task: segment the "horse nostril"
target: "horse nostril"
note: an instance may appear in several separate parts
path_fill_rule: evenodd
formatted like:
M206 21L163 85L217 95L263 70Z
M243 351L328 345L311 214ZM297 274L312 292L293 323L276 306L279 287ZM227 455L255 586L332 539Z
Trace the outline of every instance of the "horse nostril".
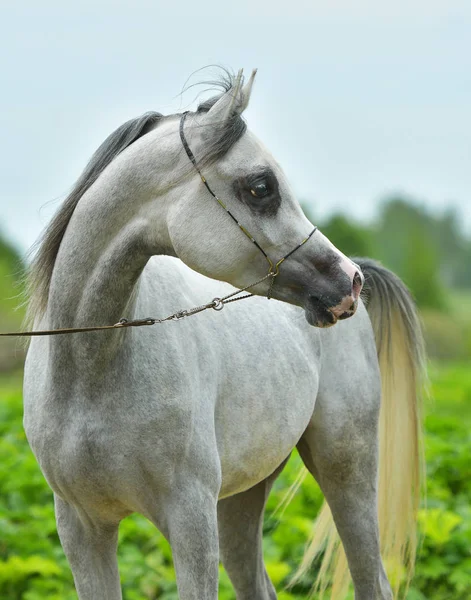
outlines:
M362 277L359 272L357 270L353 278L352 287L352 294L354 299L356 300L359 296L362 288L363 282Z

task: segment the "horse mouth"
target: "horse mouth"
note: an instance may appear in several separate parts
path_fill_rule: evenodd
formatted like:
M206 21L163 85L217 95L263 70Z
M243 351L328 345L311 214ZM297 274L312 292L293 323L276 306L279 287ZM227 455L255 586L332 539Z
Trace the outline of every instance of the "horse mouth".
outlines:
M310 325L315 327L322 328L326 328L331 327L337 323L338 319L328 308L320 305L309 304L311 305L305 307L305 315L306 319Z
M310 302L305 305L305 315L306 319L311 326L322 328L328 328L333 326L340 320L344 320L350 318L356 312L356 303L351 307L353 308L342 313L335 315L330 308L329 308L318 301L316 302Z

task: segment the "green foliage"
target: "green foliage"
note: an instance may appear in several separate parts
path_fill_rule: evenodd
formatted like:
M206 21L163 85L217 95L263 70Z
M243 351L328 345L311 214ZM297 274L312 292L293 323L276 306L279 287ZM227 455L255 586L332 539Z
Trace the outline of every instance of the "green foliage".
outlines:
M442 214L434 214L423 206L406 197L392 197L385 200L381 205L376 219L369 225L359 225L348 216L341 214L335 214L319 224L322 231L341 251L350 256L369 256L377 259L400 276L407 284L420 307L441 311L448 310L448 292L450 288L471 289L471 240L462 232L458 214L450 208ZM310 213L309 208L304 205L304 210L312 222L317 222Z
M446 306L444 287L440 277L440 249L431 232L430 218L424 209L400 198L394 198L383 204L380 215L376 233L377 239L378 257L404 280L413 294L419 306L438 309L442 309Z
M441 360L463 361L471 357L471 293L448 293L447 286L471 287L471 242L460 233L457 216L450 212L437 217L403 199L392 199L383 205L377 225L370 227L360 226L341 215L335 215L320 226L323 231L345 254L377 257L404 278L422 307L427 344L430 354ZM415 577L406 600L470 600L471 589L471 370L458 362L432 367L432 399L427 408L426 426L427 488L428 502L420 509L419 522L422 539ZM0 380L0 598L7 600L71 600L76 598L72 577L56 533L51 494L28 447L22 427L22 407L19 376L3 376ZM314 518L322 502L322 495L311 478L307 478L284 513L275 510L300 468L300 458L295 455L279 478L269 499L264 529L264 549L268 572L280 591L279 600L299 600L307 597L318 567L291 589L284 589L291 575L299 565ZM148 521L137 515L123 521L120 530L119 560L124 600L178 600L169 545ZM0 317L2 329L20 327L22 311L13 311L21 291L20 276L22 265L16 251L0 238ZM10 356L23 360L16 343L0 346L0 369L11 366ZM234 596L228 577L221 567L219 597L223 600L233 600Z
M0 314L5 316L14 312L18 302L17 297L21 290L20 283L23 267L21 259L19 255L12 245L7 242L0 234Z
M434 359L452 361L463 361L471 359L471 292L454 290L447 294L447 307L446 311L427 309L421 311L422 322L428 355Z
M427 598L439 600L468 600L471 596L471 389L471 372L467 366L451 365L446 367L430 369L433 384L431 401L426 419L427 495L427 506L423 508L419 516L420 527L424 536L413 585Z
M22 279L23 266L20 258L16 250L0 235L0 330L4 331L19 328L23 319L24 312L21 308L17 310L22 290L21 277ZM16 340L8 339L0 339L0 372L10 369L20 364L23 360L24 356L22 351L18 349L19 345Z
M471 596L471 394L471 372L466 365L437 366L431 368L432 392L426 415L427 501L420 511L419 522L422 539L415 576L407 600L468 600ZM22 407L19 376L2 377L0 384L0 596L3 600L71 600L76 598L71 574L57 537L53 511L52 496L27 445L22 427ZM291 575L299 564L315 516L322 502L321 493L310 477L306 478L285 512L275 510L283 498L287 488L293 481L301 465L300 458L295 455L277 482L269 499L264 529L264 549L268 572L279 590L279 600L298 600L306 598L317 569L292 589L284 589ZM124 600L178 600L169 544L144 517L133 516L123 521L120 530L119 559ZM219 597L223 600L233 600L234 596L228 577L221 568Z
M434 310L426 310L422 312L422 320L425 340L429 356L442 360L457 360L461 361L471 357L471 328L467 327L462 321L452 315Z
M352 256L363 257L376 255L374 234L369 228L361 226L340 214L336 214L329 218L322 226L322 231L345 255Z
M471 288L471 272L469 265L471 254L471 240L463 232L459 216L452 207L440 214L435 213L407 197L393 197L384 201L380 208L378 217L373 226L377 234L378 257L384 260L385 264L397 272L413 288L416 278L421 282L422 289L416 294L420 304L428 282L430 286L429 294L432 298L434 293L443 293L443 288ZM425 306L436 308L442 306L439 300L434 301L424 297ZM407 265L412 259L413 265Z
M403 198L390 198L382 204L376 222L369 226L361 225L341 214L335 214L320 224L321 230L341 251L350 256L369 256L377 259L400 276L407 284L421 309L428 354L434 359L461 360L471 359L471 268L471 241L466 239L460 230L458 216L450 209L442 215L433 215L423 207ZM305 206L306 216L315 221ZM457 286L450 290L449 285Z

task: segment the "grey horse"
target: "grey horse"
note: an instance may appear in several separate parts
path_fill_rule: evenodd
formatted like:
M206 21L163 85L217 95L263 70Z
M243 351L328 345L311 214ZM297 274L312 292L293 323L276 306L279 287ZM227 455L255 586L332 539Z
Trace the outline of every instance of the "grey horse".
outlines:
M136 511L149 519L171 543L180 599L216 600L218 591L218 562L222 560L240 600L272 600L277 595L265 569L262 553L262 519L269 490L295 446L324 493L329 507L323 511L303 566L327 544L319 586L333 580L333 597L343 597L346 572L351 572L357 600L390 599L394 596L382 563L413 565L420 457L419 387L422 365L422 341L414 305L404 285L393 274L370 260L349 260L307 220L290 189L281 167L241 120L252 90L254 72L245 86L241 74L227 83L224 92L185 116L148 113L123 125L100 146L43 236L29 276L29 316L36 329L102 325L139 317L162 316L207 302L256 281L253 298L229 305L218 314L210 309L192 317L149 327L34 338L27 354L24 385L24 423L29 443L54 494L57 528L81 600L117 600L122 597L116 556L119 521ZM266 278L267 260L273 265L287 255L274 276ZM348 569L337 541L333 520L345 551ZM360 299L364 276L366 296Z

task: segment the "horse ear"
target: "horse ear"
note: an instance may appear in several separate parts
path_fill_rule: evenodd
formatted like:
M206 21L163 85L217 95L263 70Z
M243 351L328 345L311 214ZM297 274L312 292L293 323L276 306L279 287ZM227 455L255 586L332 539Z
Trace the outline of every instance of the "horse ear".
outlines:
M234 84L210 109L204 118L204 124L221 126L230 118L241 114L247 107L249 102L253 84L257 70L254 69L247 83L242 87L243 75L240 69Z

